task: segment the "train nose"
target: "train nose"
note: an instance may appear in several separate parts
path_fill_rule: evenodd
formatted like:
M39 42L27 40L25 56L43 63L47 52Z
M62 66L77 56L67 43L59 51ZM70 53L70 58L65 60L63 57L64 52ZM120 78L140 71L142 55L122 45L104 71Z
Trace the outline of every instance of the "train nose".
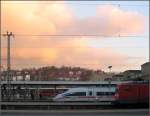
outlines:
M53 101L57 101L57 98L55 97L54 96Z
M59 99L63 96L59 95L56 95L53 99L53 101L59 101Z
M53 101L57 101L59 98L60 97L56 96L53 98Z

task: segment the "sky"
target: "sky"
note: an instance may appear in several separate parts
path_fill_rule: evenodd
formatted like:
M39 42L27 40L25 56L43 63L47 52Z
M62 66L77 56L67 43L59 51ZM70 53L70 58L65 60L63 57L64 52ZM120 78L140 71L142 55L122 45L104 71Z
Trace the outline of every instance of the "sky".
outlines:
M9 1L5 2L3 1L1 5L1 34L6 33L6 31L11 31L15 35L14 38L11 38L11 60L12 68L17 69L37 67L54 65L57 66L79 66L84 68L95 69L95 70L100 69L108 72L108 66L112 64L112 71L117 72L123 71L131 69L140 69L140 65L148 61L149 53L149 11L149 3L145 1L91 1L84 2L78 1L59 1L55 2L51 1L42 1L44 2L36 1L16 1L11 2ZM2 63L5 68L6 66L6 37L2 37ZM81 35L79 36L31 36L33 35ZM88 35L100 35L98 36L86 36Z

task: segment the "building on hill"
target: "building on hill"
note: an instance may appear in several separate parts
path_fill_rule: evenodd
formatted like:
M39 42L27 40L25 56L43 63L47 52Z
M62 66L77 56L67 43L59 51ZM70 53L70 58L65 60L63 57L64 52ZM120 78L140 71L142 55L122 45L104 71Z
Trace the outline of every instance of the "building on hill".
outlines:
M140 70L127 70L123 72L123 80L134 80L142 76L142 71Z
M150 62L147 62L141 65L141 70L143 74L142 76L144 80L149 80L150 78Z
M118 76L118 80L120 78L120 80L127 80L128 81L133 80L137 81L135 80L149 80L150 76L150 62L147 62L141 65L141 70L127 70L122 73L123 77L120 77ZM116 78L117 78L117 77L113 77Z
M123 74L116 74L112 76L112 80L115 81L119 81L123 80L124 76Z

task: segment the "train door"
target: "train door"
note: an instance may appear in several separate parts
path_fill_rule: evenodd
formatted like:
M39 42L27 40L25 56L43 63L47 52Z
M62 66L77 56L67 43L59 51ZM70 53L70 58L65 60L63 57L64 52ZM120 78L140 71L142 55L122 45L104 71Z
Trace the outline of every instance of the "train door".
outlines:
M94 93L94 88L89 88L91 89L88 89L87 95L88 101L92 101L95 100Z
M149 101L149 85L147 84L148 85L144 84L141 84L143 85L139 85L138 90L139 88L139 92L138 101L141 103L148 103Z

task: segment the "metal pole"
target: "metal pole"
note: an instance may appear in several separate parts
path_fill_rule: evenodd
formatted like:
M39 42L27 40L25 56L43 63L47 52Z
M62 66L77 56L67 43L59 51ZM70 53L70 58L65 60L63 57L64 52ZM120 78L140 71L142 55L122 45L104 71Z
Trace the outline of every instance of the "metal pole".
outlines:
M7 82L8 86L7 93L8 101L10 98L10 35L7 31L7 80L8 84Z
M2 99L2 95L1 84L2 86L1 79L1 67L2 69L1 64L1 35L0 38L0 115L1 113L1 105Z
M109 90L111 87L111 81L112 77L111 76L111 70L112 66L108 66L109 70L110 79L108 80L109 82Z
M7 42L8 40L7 45L7 82L8 86L7 93L8 100L10 100L11 96L11 64L10 59L11 59L10 55L11 57L10 52L10 42L11 36L13 36L12 32L8 33L8 31L6 35L7 37Z
M148 61L150 62L150 36L148 36L149 38L149 57ZM150 25L149 23L148 30L150 30ZM150 5L150 1L149 0L149 5ZM150 81L148 81L149 83L150 86ZM150 8L149 6L149 11L150 9ZM150 95L149 98L150 100ZM150 16L149 15L149 17L150 17ZM148 33L148 35L149 35L149 34ZM149 76L150 78L150 75ZM150 105L149 104L149 106L150 106Z
M150 36L149 38L149 63L150 61Z

